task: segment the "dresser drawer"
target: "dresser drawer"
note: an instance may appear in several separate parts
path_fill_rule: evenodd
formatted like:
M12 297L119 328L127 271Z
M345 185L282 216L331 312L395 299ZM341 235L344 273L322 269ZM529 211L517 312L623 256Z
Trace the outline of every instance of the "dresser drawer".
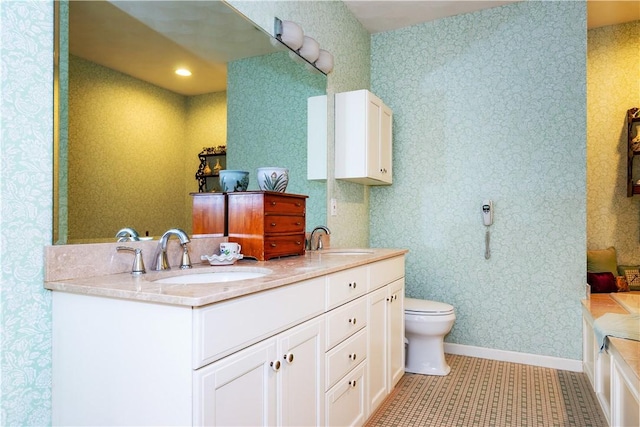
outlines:
M361 329L366 325L367 317L367 304L365 298L360 298L355 301L351 302L328 313L326 317L327 321L327 349L331 349L345 339Z
M278 256L291 255L303 255L305 250L304 244L305 242L305 237L304 232L300 234L281 236L273 236L267 235L264 239L264 256L265 260Z
M327 285L327 309L331 309L354 299L366 293L367 289L367 283L368 275L366 266L362 266L335 273L328 276Z
M323 313L323 303L325 295L325 278L321 277L294 284L210 305L193 311L194 325L194 337L193 368L196 369L242 348L259 341L309 318Z
M401 256L380 261L369 265L370 271L369 291L374 290L405 276L404 256Z
M327 353L326 358L326 385L328 389L338 382L342 377L359 364L362 360L366 359L367 345L367 341L366 330L362 330Z
M295 214L304 215L305 211L305 196L301 197L295 197L275 194L273 193L265 193L264 204L264 212L268 214L271 213L276 213Z
M305 218L301 216L275 215L266 215L264 219L264 230L266 234L279 233L304 233L305 222Z
M363 424L365 420L365 376L366 362L363 362L330 390L326 394L325 398L326 412L326 422L328 426L359 426Z

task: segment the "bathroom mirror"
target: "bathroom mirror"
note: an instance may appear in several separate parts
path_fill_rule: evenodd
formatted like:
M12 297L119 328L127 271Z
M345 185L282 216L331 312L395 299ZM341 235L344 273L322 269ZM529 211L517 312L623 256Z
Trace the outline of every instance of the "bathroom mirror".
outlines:
M177 227L191 233L191 193L199 191L195 175L199 165L198 153L205 147L227 145L226 168L248 170L251 174L249 189L257 189L255 169L261 166L284 166L290 169L291 179L287 192L308 195L308 226L326 222L326 191L324 183L306 181L306 102L308 97L325 94L327 77L291 59L286 48L225 3L218 1L61 1L58 23L60 46L57 92L56 179L54 186L54 244L112 242L119 227L133 227L142 235L157 236L169 228ZM192 70L192 80L172 74L175 68L189 64ZM204 75L204 84L193 82Z

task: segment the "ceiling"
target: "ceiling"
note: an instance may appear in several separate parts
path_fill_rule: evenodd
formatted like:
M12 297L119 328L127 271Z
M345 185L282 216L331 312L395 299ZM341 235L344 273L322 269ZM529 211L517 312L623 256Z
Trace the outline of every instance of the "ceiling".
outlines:
M158 1L152 11L144 7L145 1L70 1L70 53L181 94L192 95L226 90L226 61L265 53L275 48L262 31L257 31L249 21L241 18L225 4L218 1ZM386 0L348 0L344 3L371 34L389 31L429 21L503 5L517 1L439 0L392 1ZM592 28L640 20L640 0L615 1L587 0L588 27ZM179 77L172 73L178 66L189 66L194 74L190 78ZM251 52L242 51L247 47L255 49ZM132 41L133 49L125 49ZM226 47L221 53L219 47Z
M371 34L393 30L425 22L461 14L499 6L520 0L501 1L431 0L416 0L412 1L398 0L346 0L344 2L354 15ZM587 0L588 29L609 25L624 23L640 19L640 0L626 0L620 1L610 0Z

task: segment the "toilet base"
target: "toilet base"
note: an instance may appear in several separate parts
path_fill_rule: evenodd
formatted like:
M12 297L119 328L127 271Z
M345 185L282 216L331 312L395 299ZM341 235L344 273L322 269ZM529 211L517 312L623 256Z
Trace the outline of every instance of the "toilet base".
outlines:
M443 340L443 336L433 336L429 337L407 334L408 342L408 350L406 355L405 372L428 375L445 376L449 374L451 369L447 363L445 358Z

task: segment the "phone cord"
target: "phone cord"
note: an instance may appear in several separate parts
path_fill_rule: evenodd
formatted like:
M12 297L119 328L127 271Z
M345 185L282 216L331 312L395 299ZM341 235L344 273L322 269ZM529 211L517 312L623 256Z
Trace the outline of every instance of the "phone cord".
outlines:
M485 259L490 259L491 255L490 244L490 231L489 226L486 226L485 243Z

